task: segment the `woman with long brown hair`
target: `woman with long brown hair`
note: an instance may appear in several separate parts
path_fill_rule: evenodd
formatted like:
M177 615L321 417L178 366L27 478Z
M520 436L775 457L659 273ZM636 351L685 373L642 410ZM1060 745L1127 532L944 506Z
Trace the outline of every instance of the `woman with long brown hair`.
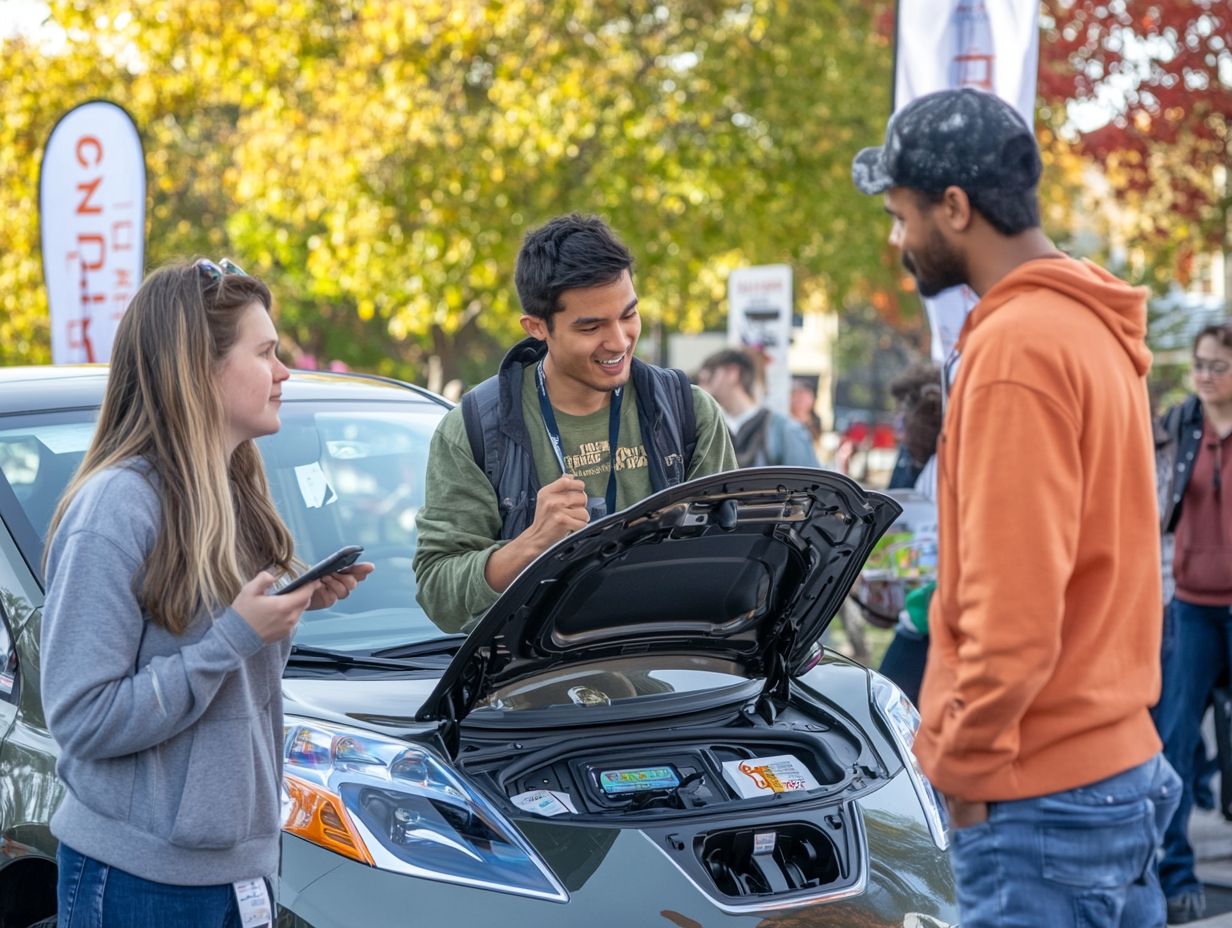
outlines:
M286 595L267 595L278 577L293 568L293 541L272 502L254 438L278 431L281 389L290 373L279 359L268 287L229 264L204 261L156 270L140 287L119 325L97 432L51 523L45 560L48 590L42 626L43 691L48 725L61 750L57 769L66 793L51 823L59 842L59 923L74 928L163 925L239 928L272 906L266 881L278 867L282 717L280 681L294 628L305 608L327 606L347 594L372 567L314 582Z

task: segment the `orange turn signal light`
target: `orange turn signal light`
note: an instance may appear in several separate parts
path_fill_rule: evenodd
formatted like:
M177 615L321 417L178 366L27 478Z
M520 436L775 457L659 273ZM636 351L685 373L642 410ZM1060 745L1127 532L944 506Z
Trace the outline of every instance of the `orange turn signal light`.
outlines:
M374 861L352 824L339 796L309 782L288 774L284 776L284 786L290 799L290 809L283 826L283 830L349 858L374 866Z

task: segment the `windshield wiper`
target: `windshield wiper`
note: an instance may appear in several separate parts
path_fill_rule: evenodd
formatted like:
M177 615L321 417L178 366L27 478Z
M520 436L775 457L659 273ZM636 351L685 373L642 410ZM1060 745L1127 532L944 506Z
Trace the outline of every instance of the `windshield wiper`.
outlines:
M372 651L371 655L376 658L404 658L442 654L455 652L468 637L464 634L451 634L427 640L388 647Z
M440 670L430 663L379 657L361 654L356 654L315 647L293 644L288 661L289 666L309 667L313 666L347 668L397 670Z

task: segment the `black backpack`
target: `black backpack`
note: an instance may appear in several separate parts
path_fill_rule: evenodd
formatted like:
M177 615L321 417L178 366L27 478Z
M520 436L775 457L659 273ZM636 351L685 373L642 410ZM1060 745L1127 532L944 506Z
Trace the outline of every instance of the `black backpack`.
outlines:
M501 539L516 538L532 521L537 488L530 440L521 413L521 392L520 375L509 384L508 410L501 410L501 380L499 375L486 380L464 395L461 402L463 419L472 456L496 491L502 522ZM644 446L647 450L652 488L657 491L685 481L696 446L696 423L691 383L681 370L658 368L635 361L632 371Z

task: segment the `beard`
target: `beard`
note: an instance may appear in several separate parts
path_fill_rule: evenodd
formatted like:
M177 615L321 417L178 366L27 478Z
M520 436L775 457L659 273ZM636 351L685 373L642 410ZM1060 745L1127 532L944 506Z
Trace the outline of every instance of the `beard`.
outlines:
M915 280L918 292L924 297L933 297L945 290L968 284L968 274L962 256L948 245L939 231L934 228L929 231L928 239L924 247L913 254L903 251L902 264Z

